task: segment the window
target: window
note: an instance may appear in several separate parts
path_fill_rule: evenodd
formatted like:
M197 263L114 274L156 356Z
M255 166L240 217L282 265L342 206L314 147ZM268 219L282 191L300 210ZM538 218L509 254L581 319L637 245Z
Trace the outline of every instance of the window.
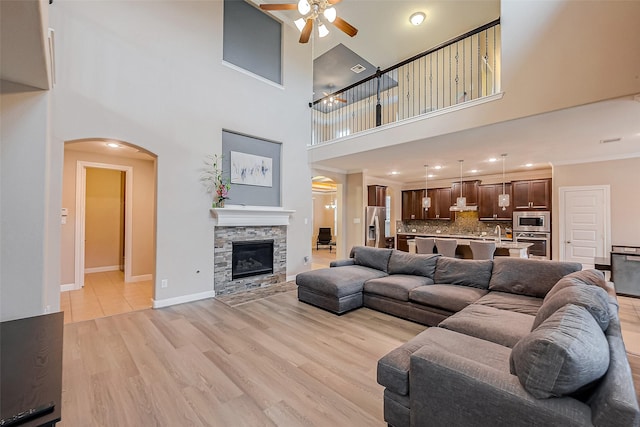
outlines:
M224 9L223 60L278 84L282 84L282 40L282 24L257 8L242 0L224 0Z

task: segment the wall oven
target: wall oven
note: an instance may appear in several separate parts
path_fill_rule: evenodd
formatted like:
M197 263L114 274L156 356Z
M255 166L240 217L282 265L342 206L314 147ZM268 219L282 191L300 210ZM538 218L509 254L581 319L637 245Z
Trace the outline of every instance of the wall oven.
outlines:
M529 249L529 258L551 259L550 230L551 232L550 215L550 211L517 211L513 213L513 225L514 241L525 243L530 243L533 245Z

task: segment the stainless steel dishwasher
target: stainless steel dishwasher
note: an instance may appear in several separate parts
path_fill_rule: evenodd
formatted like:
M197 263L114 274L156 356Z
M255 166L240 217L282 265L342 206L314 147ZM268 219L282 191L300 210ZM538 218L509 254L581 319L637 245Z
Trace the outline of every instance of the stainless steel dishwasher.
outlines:
M611 278L614 283L615 289L618 294L640 297L640 247L622 246L612 246L611 257Z

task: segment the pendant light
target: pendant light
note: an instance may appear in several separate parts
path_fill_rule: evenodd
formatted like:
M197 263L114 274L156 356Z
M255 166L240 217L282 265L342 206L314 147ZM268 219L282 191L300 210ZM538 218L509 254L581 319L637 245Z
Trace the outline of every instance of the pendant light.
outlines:
M505 192L506 187L505 178L505 161L508 154L502 154L502 173L503 183L502 194L498 196L498 206L501 207L504 212L506 209L510 204L510 196Z
M431 206L431 199L428 195L428 165L425 165L425 197L422 198L422 205L423 209L428 210Z
M460 197L456 197L456 203L450 207L450 211L476 211L478 206L466 206L466 198L463 194L463 177L462 168L464 160L459 160L460 168Z

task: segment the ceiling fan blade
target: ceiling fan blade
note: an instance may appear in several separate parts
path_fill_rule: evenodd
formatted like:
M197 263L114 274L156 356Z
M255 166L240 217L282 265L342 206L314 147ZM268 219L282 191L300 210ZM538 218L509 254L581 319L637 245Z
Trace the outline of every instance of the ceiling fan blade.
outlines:
M297 4L274 4L264 3L266 4L261 4L259 5L260 9L269 11L274 10L296 10L297 8Z
M342 1L343 0L328 0L328 3L332 5L336 4Z
M338 102L347 103L347 100L343 98L334 98L334 100Z
M358 30L358 29L354 27L350 24L341 18L340 17L336 17L333 23L336 27L351 37L353 37L357 34Z
M312 31L313 25L313 19L307 19L306 23L304 27L301 32L301 35L299 41L301 43L307 43L309 40Z

